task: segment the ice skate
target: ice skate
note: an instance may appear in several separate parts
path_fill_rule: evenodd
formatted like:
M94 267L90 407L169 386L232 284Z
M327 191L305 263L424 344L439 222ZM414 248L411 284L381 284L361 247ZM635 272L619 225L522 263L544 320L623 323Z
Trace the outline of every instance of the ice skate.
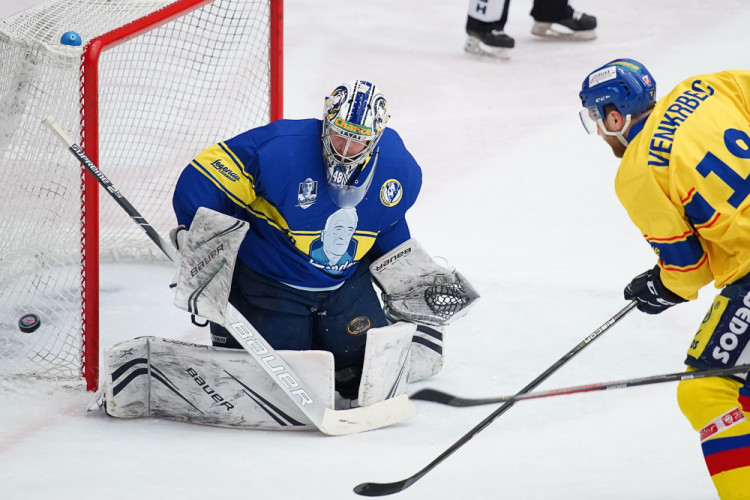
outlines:
M553 22L547 22L535 21L531 31L533 35L547 38L584 41L596 38L596 30L597 22L595 17L579 11L573 11L570 17Z
M464 46L465 52L478 55L487 56L498 59L507 60L510 56L509 49L513 48L515 44L514 39L509 36L502 30L495 29L484 31L475 30L467 28L467 39Z

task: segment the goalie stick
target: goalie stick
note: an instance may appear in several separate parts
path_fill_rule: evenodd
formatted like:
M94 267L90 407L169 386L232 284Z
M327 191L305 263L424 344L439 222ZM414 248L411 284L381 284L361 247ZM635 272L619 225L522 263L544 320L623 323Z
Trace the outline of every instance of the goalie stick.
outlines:
M421 470L405 479L388 483L376 483L370 482L359 484L354 488L354 492L363 496L383 496L393 494L404 490L419 480L489 425L514 405L516 401L512 400L506 402L488 416ZM591 343L634 308L636 307L638 301L633 300L596 330L589 335L566 354L516 394L517 396L530 392Z
M233 336L317 428L326 435L345 435L379 428L402 421L415 415L417 410L405 394L367 406L344 410L333 410L325 406L324 401L307 388L302 380L260 334L239 312L235 307L228 303L225 314L226 322L225 326ZM54 133L83 166L142 229L146 234L173 263L179 264L181 258L178 252L161 237L146 220L87 156L80 147L58 125L54 116L50 115L41 122Z
M508 396L481 398L467 398L456 396L437 390L428 388L420 390L409 397L413 400L419 400L428 401L455 407L467 407L521 400L534 399L589 392L623 388L711 377L726 376L750 371L750 363L731 367L723 367L687 372L680 372L614 381L575 386Z

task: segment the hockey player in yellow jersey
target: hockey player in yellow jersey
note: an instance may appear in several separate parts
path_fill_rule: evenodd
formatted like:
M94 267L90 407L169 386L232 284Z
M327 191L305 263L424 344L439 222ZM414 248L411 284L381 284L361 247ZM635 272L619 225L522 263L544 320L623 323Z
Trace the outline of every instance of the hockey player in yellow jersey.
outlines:
M698 290L712 281L721 290L688 347L686 361L689 370L731 366L750 362L750 191L750 71L732 70L689 77L657 102L655 81L643 64L631 59L616 59L588 74L580 92L583 109L580 116L587 131L601 136L621 161L615 180L615 191L630 217L659 258L655 267L635 277L625 288L625 299L637 301L638 310L655 315L678 303L697 298ZM721 500L750 499L750 383L746 374L740 377L713 377L680 382L677 392L679 406L698 434L707 467Z

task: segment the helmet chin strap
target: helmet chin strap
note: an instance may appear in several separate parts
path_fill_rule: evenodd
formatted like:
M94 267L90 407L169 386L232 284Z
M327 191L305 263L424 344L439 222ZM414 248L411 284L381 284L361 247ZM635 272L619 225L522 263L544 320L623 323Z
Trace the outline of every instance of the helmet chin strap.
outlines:
M624 147L627 147L629 144L622 131L627 130L631 122L632 115L628 114L625 119L625 123L621 129L617 131L611 131L607 130L601 118L598 119L597 122L600 128L604 135L613 136L617 137Z

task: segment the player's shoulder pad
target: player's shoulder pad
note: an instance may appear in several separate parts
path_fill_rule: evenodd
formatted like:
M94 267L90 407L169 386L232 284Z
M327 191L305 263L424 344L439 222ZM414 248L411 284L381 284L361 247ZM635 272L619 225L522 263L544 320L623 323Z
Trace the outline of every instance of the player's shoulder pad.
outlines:
M384 162L389 164L389 168L406 173L413 179L421 182L421 168L406 147L400 136L395 130L387 128L384 132L378 146L379 156L380 154L379 162Z
M252 129L246 132L258 147L262 147L270 142L277 141L284 141L290 138L297 137L311 137L318 141L321 135L322 125L321 120L315 119L291 120L284 119L275 121L263 126Z

